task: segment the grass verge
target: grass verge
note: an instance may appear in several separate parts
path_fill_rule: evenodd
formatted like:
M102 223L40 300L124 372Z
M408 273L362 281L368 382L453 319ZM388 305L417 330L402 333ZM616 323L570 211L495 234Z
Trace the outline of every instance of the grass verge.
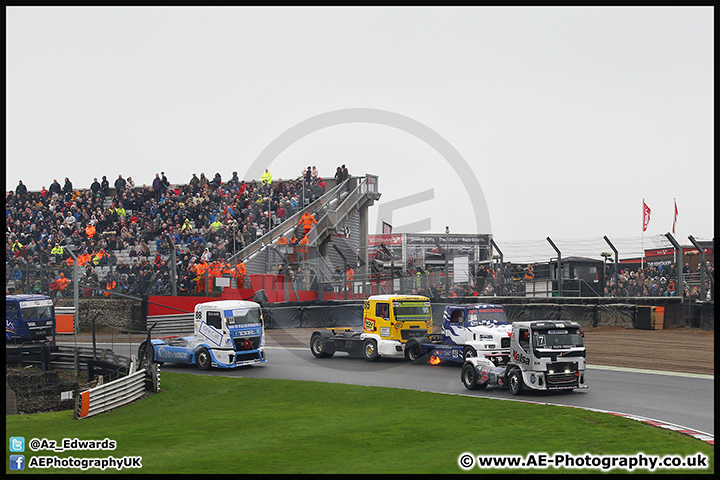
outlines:
M161 392L134 404L84 420L74 420L70 411L6 417L6 437L23 436L28 444L33 439L115 440L117 447L111 451L25 451L26 465L32 457L47 456L89 458L141 456L142 469L122 473L186 473L190 474L267 473L295 474L340 473L463 473L457 461L462 454L506 456L519 455L526 459L529 453L570 454L579 457L589 454L597 458L613 455L630 455L690 457L699 454L707 456L708 468L655 469L654 473L714 473L714 447L691 437L616 416L578 409L397 389L299 381L210 376L162 372ZM601 469L512 468L480 470L476 465L469 473L601 473ZM25 469L23 473L82 473L81 469ZM625 469L613 469L610 473L627 473ZM90 468L84 473L98 473L100 469ZM639 468L634 472L647 473L651 470ZM21 473L8 467L6 473Z

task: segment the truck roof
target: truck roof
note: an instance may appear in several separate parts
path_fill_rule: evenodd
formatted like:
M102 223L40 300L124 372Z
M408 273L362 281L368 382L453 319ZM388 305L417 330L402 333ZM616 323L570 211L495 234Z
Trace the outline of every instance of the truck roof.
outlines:
M480 309L500 309L504 310L504 306L496 304L452 304L444 306L447 309L471 308Z
M513 326L514 325L526 326L539 328L546 327L557 327L561 326L576 327L580 327L579 323L574 321L554 320L534 320L532 321L525 321L513 322Z
M371 295L368 300L382 301L401 300L413 300L418 301L420 300L429 301L429 298L421 295L413 295L391 294L383 294L381 295Z
M6 295L6 302L9 300L13 302L27 301L44 300L50 299L50 297L45 295L37 294L13 294L11 295Z
M239 308L249 308L256 307L260 308L260 306L257 302L238 300L219 300L216 301L200 303L195 306L195 309L216 309L225 310Z

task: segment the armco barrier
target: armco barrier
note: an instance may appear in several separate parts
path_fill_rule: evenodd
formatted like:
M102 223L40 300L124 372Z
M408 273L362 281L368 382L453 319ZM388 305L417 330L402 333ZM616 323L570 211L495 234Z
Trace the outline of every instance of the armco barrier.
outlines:
M76 399L76 406L74 416L75 419L87 418L97 414L106 412L121 406L127 405L143 396L146 390L146 377L150 371L145 368L134 373L113 381L79 393ZM159 370L156 369L157 377L159 377Z
M153 325L152 336L173 335L192 335L194 331L194 313L184 313L182 314L163 315L147 316L147 324L148 328Z

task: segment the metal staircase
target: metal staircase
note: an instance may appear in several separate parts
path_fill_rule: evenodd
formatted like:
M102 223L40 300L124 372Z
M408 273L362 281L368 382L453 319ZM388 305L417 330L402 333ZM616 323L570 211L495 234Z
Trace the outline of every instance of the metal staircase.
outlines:
M367 233L361 224L361 211L372 205L380 196L377 190L377 175L366 175L362 177L351 177L293 215L229 259L229 263L233 264L238 260L242 260L249 274L273 274L277 272L278 265L287 264L295 269L300 268L304 276L305 289L316 282L322 283L331 282L336 264L342 268L346 262L355 268L360 247L366 247ZM308 244L294 250L292 246L279 246L276 241L282 236L291 236L295 230L301 217L305 211L309 211L319 222L307 233Z

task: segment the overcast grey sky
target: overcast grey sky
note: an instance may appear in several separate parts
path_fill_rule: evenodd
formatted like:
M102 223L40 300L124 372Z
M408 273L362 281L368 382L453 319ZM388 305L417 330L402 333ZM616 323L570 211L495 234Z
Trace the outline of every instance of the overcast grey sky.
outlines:
M260 177L264 167L248 171L263 150L287 130L317 115L348 109L367 109L409 119L440 137L459 154L479 183L481 191L468 191L457 164L425 138L399 126L350 121L320 128L289 145L267 166L276 178L297 177L307 165L317 165L321 176L333 177L337 165L346 164L352 175L378 174L381 198L370 211L370 231L375 234L381 205L419 194L426 200L388 213L397 233L422 224L427 232L492 233L499 245L546 245L548 235L558 244L586 244L597 257L605 236L650 248L654 237L672 231L675 198L678 206L676 237L714 238L714 10L710 7L666 8L439 8L106 8L6 8L7 128L6 190L14 190L20 179L33 191L68 176L76 187L89 187L94 177L131 176L138 185L150 184L156 172L165 171L171 183L186 183L193 173L230 177L234 170L247 180ZM490 231L479 231L471 195L483 195L488 207ZM642 200L653 210L647 232L642 232Z

